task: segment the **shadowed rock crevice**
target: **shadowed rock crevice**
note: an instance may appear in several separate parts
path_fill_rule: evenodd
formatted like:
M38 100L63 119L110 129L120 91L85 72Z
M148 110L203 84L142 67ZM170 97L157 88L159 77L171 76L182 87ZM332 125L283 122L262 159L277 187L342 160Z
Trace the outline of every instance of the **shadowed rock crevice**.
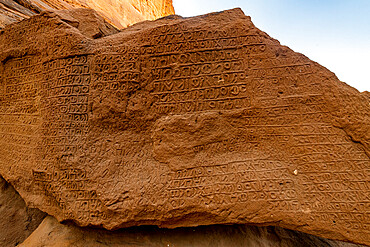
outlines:
M0 176L0 246L7 247L15 246L21 243L37 228L44 218L45 218L46 214L37 209L32 209L27 207L24 201L14 189L13 187L9 184Z

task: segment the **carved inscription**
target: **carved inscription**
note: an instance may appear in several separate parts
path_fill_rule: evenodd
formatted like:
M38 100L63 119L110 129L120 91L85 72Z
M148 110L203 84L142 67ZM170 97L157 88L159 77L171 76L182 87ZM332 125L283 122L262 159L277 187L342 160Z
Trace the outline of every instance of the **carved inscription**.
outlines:
M275 203L281 201L290 202L288 201L297 202L297 193L295 190L295 183L286 165L279 161L264 159L251 159L216 165L208 166L200 166L193 168L179 170L170 175L172 179L169 184L168 195L174 208L183 206L189 199L195 199L203 205L214 206L228 204L244 203L254 201L267 201L271 203Z
M40 93L42 97L42 106L41 111L45 120L42 125L42 131L43 139L42 147L46 156L56 163L56 156L60 160L55 165L63 165L65 161L68 163L78 149L88 132L88 101L90 78L90 69L87 55L83 56L76 56L64 59L57 59L43 64L46 73L44 82Z
M146 67L151 68L149 77L152 82L152 94L155 99L153 110L157 113L161 114L217 110L227 110L245 108L250 106L251 102L250 88L247 84L247 76L246 72L247 62L244 58L247 52L265 53L266 46L258 36L246 35L241 31L241 36L231 35L231 30L224 32L207 32L207 30L193 30L189 33L169 29L159 36L160 30L155 34L150 46L141 47L141 54L142 64Z
M109 229L146 224L153 224L168 227L192 226L198 224L229 224L234 223L273 224L333 238L369 244L370 170L368 132L369 112L368 97L338 81L334 74L300 54L294 52L254 27L249 18L240 13L231 11L188 19L176 17L135 25L113 35L97 38L88 38L76 28L63 22L61 17L45 13L0 32L0 173L18 189L27 202L62 220L73 220L82 225L102 226Z
M39 57L26 56L26 57L8 60L4 65L0 81L1 85L0 112L0 149L2 154L0 158L0 165L11 171L17 168L13 164L21 163L31 164L37 159L35 150L37 150L38 136L40 117L38 92L43 78L41 60Z

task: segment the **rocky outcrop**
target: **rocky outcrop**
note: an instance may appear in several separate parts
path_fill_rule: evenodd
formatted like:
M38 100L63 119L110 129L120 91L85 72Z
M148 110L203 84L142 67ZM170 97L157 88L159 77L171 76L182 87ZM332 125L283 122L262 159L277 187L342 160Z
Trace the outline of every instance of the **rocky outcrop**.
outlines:
M110 23L119 28L123 28L138 22L146 20L152 20L169 15L174 14L174 9L172 5L172 0L115 0L111 1L103 0L41 0L0 0L0 29L11 23L17 22L24 19L44 11L51 11L68 9L83 8L94 9Z
M140 247L147 246L170 247L174 246L179 247L243 247L247 246L272 247L361 247L359 245L336 241L329 240L303 233L283 229L279 227L261 227L241 225L224 226L222 225L187 228L167 229L160 229L156 227L144 226L146 227L136 227L115 231L111 231L87 228L80 228L71 224L63 225L49 215L32 234L20 247L83 247L87 246L96 247Z
M112 229L140 225L156 225L169 228L221 224L259 224L279 226L324 237L370 245L369 226L369 179L370 111L369 98L337 79L333 73L299 53L294 52L255 27L251 21L240 9L191 18L169 17L150 22L139 23L112 35L86 35L63 16L47 12L3 29L0 35L0 126L2 135L0 146L0 174L15 187L27 203L44 211L62 221L73 221L81 226L92 226Z
M17 246L25 240L38 226L42 221L46 215L46 214L37 209L31 209L27 207L24 201L14 189L13 187L9 184L0 176L0 246L5 247Z

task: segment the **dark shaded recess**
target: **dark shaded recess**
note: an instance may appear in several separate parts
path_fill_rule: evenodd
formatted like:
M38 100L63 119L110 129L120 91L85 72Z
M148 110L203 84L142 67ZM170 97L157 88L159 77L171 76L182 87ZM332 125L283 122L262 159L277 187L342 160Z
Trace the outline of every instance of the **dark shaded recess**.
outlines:
M16 246L21 243L37 228L44 218L45 218L46 214L38 209L30 208L27 207L24 201L15 189L0 176L0 246L5 247Z

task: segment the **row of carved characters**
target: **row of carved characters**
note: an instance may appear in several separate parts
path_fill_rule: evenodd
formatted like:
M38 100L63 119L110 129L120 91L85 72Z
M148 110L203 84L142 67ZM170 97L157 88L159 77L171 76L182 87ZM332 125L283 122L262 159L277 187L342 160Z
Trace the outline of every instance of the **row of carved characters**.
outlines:
M129 45L128 45L121 42L118 43L106 45L105 43L99 45L95 47L92 53L95 54L96 58L95 62L99 64L107 62L108 64L112 57L109 56L113 56L113 58L117 56L126 56L130 58L128 59L132 59L136 57L136 54L138 54L138 50L137 46L131 44Z
M296 134L288 132L279 134L280 133L273 133L275 129L282 127L280 124L276 125L276 121L267 124L275 124L275 126L264 127L263 117L261 121L255 122L256 121L251 122L238 120L230 120L232 126L238 128L243 127L243 131L234 138L228 138L213 142L192 147L193 152L196 153L206 150L214 152L253 150L258 143L266 141L275 141L286 144L295 143L294 145L290 145L289 151L292 156L298 155L298 157L293 159L297 161L306 159L302 154L314 152L319 148L319 151L331 153L334 151L343 154L349 153L363 155L363 150L356 146L351 145L348 138L344 135L336 134L336 132L327 126L313 128L312 133L304 132L305 128L303 127L302 132L297 132ZM244 126L254 126L255 123L255 129L249 128L248 132L244 132ZM260 128L263 128L262 133L258 135L255 131ZM264 133L267 129L271 129L272 133L268 134ZM322 140L321 144L316 142L318 138ZM291 129L293 130L299 125L294 125ZM287 126L287 130L290 130L289 126Z
M35 137L36 136L28 135L22 135L18 133L12 133L0 132L0 136L2 137L2 141L3 145L8 145L15 146L13 145L19 146L17 145L26 147L29 145L33 145L35 140L31 137Z
M354 159L358 155L364 155L364 149L353 143L351 141L346 135L342 134L343 135L332 135L328 138L326 137L323 139L312 142L307 141L307 139L297 140L299 139L291 139L291 141L295 141L295 145L290 148L290 153L294 156L302 156L305 152L309 152L314 153L324 152L328 153L333 152L333 148L339 153L343 154L347 153L353 156Z
M171 91L161 92L152 94L158 104L161 103L177 103L177 102L181 103L197 101L218 100L238 99L245 98L250 98L251 92L247 90L247 85L243 84L233 84L235 85L219 86L213 86L215 87L197 89L186 91L188 90Z
M127 93L132 92L137 90L141 86L135 81L95 81L97 82L92 85L91 84L91 89L99 91L108 90L114 92L116 92L116 96L120 96L124 97L123 94L119 94L122 93Z
M22 115L16 115L0 114L0 123L2 123L4 125L23 126L38 126L39 120L39 116L28 116L26 117Z
M116 82L116 81L125 83L126 81L138 83L139 82L140 74L138 71L123 71L125 72L111 71L111 66L107 66L108 70L104 72L93 72L91 76L94 82L104 81L105 82Z
M90 75L90 69L88 64L81 64L79 65L72 65L62 66L58 68L54 69L48 70L45 78L48 80L62 79L71 78L71 76L75 76Z
M250 97L243 97L245 98L235 99L231 98L231 99L208 100L206 101L192 101L177 103L157 103L153 104L153 109L152 107L153 112L160 114L179 113L216 110L223 110L242 109L246 108L250 106Z
M295 188L295 185L293 180L285 178L289 176L278 177L282 174L287 174L287 170L283 169L281 170L273 170L278 173L272 177L271 173L266 175L264 178L260 178L260 175L263 171L258 172L252 171L237 172L229 174L215 175L215 177L201 177L182 179L174 180L170 180L169 185L169 189L171 193L175 190L202 189L203 193L198 195L207 195L215 193L224 193L250 191L277 191L290 189L291 190Z
M296 198L294 182L286 178L289 176L277 177L280 175L288 174L288 172L285 168L284 170L275 170L271 172L277 173L276 176L271 176L274 174L267 174L264 178L260 178L260 176L263 172L248 171L231 174L216 175L215 177L204 177L190 178L182 180L175 180L171 181L168 190L169 197L173 198L176 197L187 197L186 195L192 195L188 197L197 197L206 196L214 194L229 194L249 192L263 192L267 193L272 192L284 192L279 194L281 195L285 194L286 198L284 199L291 199ZM237 179L234 182L233 179Z
M26 104L27 102L32 104L37 102L34 101L36 96L37 96L38 90L39 89L35 88L34 89L32 85L28 85L30 86L26 88L33 88L32 90L19 91L11 93L5 94L3 98L4 98L3 103L7 103L9 104L15 102L23 102ZM14 85L14 86L6 88L9 90L18 90L18 85Z
M82 94L75 93L73 94L66 94L61 96L59 95L55 96L55 95L48 98L43 99L42 102L46 104L49 103L53 102L54 105L60 105L79 104L87 104L88 102L88 93ZM78 85L74 91L75 92L79 92L79 90ZM52 102L50 98L54 99L53 100Z
M247 82L248 78L246 72L242 71L238 72L230 72L220 73L208 75L204 75L181 78L174 78L170 80L165 79L161 79L155 80L152 84L153 89L155 93L168 92L166 93L175 92L184 92L189 91L195 89L204 89L217 87L237 85L243 85L249 87Z
M285 75L300 74L312 74L313 72L313 68L311 64L299 64L297 65L287 65L278 67L262 68L251 68L248 72L249 76L254 77L273 77Z
M154 68L165 68L169 65L179 63L183 65L192 64L212 63L216 62L240 60L245 58L242 53L242 49L230 48L232 49L224 49L212 50L200 52L198 51L184 52L158 56L151 56L142 60L142 66ZM277 58L250 57L247 61L248 68L271 68L275 67L288 66L309 65L305 59L300 56L295 57L283 58L275 59Z
M333 217L339 220L356 222L369 222L370 217L370 213L364 213L370 205L369 201L367 203L351 201L352 202L323 202L318 203L306 203L305 207L315 212L329 213L329 212L333 213L338 214L339 217ZM339 198L343 198L342 194Z
M7 63L5 66L4 72L3 77L4 75L4 79L9 80L13 79L14 82L20 82L18 81L24 82L24 80L29 81L35 80L35 76L42 76L43 71L43 67L41 63L36 63L23 67L15 67L18 66L23 66L18 63Z
M205 88L190 90L169 91L156 93L157 92L152 93L155 99L157 104L164 103L181 103L211 100L222 100L246 98L250 98L252 93L248 88L248 84L233 84L235 85L221 86L217 86ZM257 98L261 106L266 106L271 108L269 109L276 109L281 108L290 106L300 110L300 108L307 109L316 110L320 112L324 111L326 107L324 106L322 97L319 95L300 95L302 96L288 97L279 97L278 99L270 97L268 98ZM163 84L156 83L157 88L163 86ZM164 84L168 86L168 82Z
M45 135L40 142L40 144L45 145L75 145L77 142L86 141L86 137L85 137L88 132L86 131L87 132L80 130L72 130L69 129L65 130L54 130L43 132L44 136ZM46 132L48 134L53 134L56 136L46 136Z
M241 110L242 115L240 120L232 120L231 124L236 125L241 121L245 124L249 126L268 125L273 125L282 126L298 124L309 124L326 123L330 116L328 112L322 111L315 111L311 108L303 108L300 113L295 107L287 106L284 107L264 108L259 108L253 107L249 109L245 109Z
M33 61L33 58L26 58L24 62L22 59L16 60L10 64L12 67L8 69L5 69L5 77L3 78L8 78L7 81L15 83L24 82L24 80L29 81L40 81L40 76L46 80L50 79L63 78L74 75L79 76L85 74L89 74L89 67L86 65L87 61L86 62L87 56L78 56L78 57L63 59L59 59L41 63L40 61Z
M44 170L38 171L40 170L33 170L32 173L33 179L39 181L44 181L46 182L51 181L72 180L82 180L86 179L86 171L76 168L72 168L74 169L55 169L51 171Z
M370 199L369 195L366 195L366 192L369 191L370 186L370 182L365 180L368 175L358 171L354 174L350 172L343 172L339 174L339 172L333 172L333 173L337 179L348 179L344 181L340 180L330 181L332 180L325 180L318 182L316 181L314 182L307 178L311 178L312 173L307 175L302 174L303 179L306 180L302 183L302 187L306 190L304 191L310 191L304 194L314 194L317 192L341 192L345 193L350 192L354 192L358 191L364 193L359 193L360 197L359 196L360 201L370 203ZM338 198L330 198L335 201L340 199ZM360 181L352 179L361 179Z
M37 130L39 128L40 118L37 116L34 117L32 116L16 115L17 118L12 117L15 115L0 114L0 132L3 133L13 134L17 133L17 134L25 136L34 134ZM24 119L24 121L21 120Z
M81 123L85 123L87 122L89 118L88 113L62 113L58 110L54 109L51 108L48 112L50 113L48 114L54 114L47 119L55 121L69 122L73 121Z
M159 104L157 103L153 104L153 110L158 113L164 114L175 113L192 112L196 111L219 110L242 109L248 110L252 110L254 116L250 114L250 117L261 118L266 117L270 117L275 118L286 115L286 113L290 114L289 118L296 118L298 122L300 118L306 120L305 122L314 122L313 119L324 123L328 121L328 115L324 105L303 105L299 107L293 105L289 106L285 106L260 108L254 108L250 98L248 97L242 99L232 99L216 100L207 102L203 102L191 101L183 103L175 103ZM259 121L257 120L250 120L253 121ZM304 114L310 114L305 116ZM272 120L275 122L277 120Z
M243 170L248 171L252 170L256 171L260 170L283 169L287 165L280 161L275 160L263 159L250 159L248 160L243 160L230 162L223 164L209 165L203 166L199 166L191 168L181 169L170 174L175 179L181 179L197 177L218 175L219 174L232 173Z
M339 135L330 137L328 138L324 132L318 135L312 134L307 138L300 138L300 135L278 134L264 134L261 136L255 135L257 134L251 131L250 132L237 134L237 137L232 138L228 138L205 144L193 146L192 149L195 154L206 150L213 152L252 150L256 148L258 143L266 141L275 141L280 143L287 144L294 142L295 144L289 146L289 153L292 155L299 155L299 157L292 159L298 161L305 160L305 156L302 156L302 154L314 152L317 150L324 152L333 152L333 150L342 153L354 152L356 154L363 156L363 150L351 146L347 139ZM310 142L311 139L316 139L324 136L323 143L318 145L316 142Z
M292 75L256 78L250 77L248 81L249 81L252 86L255 97L271 97L272 95L280 97L283 95L305 95L308 91L312 94L322 94L322 89L319 82L315 81L311 74L304 74L302 75Z
M6 103L1 105L0 108L0 113L7 115L10 114L10 115L15 114L35 115L38 115L39 111L39 108L36 101L33 99L29 100L17 101L11 103L10 105L10 101L6 102Z
M193 148L195 153L207 149L216 150L237 150L241 149L235 145L259 143L267 141L278 141L285 144L290 143L294 143L294 145L299 145L305 142L304 146L302 145L298 149L292 146L289 151L292 155L296 155L298 156L291 159L295 160L306 160L305 154L308 153L313 152L318 149L314 147L316 145L329 146L320 150L321 152L330 151L334 151L338 152L342 151L349 152L350 148L348 143L338 142L338 140L346 140L341 136L336 136L328 137L323 135L319 135L311 134L308 138L305 134L300 135L278 134L264 134L260 136L256 133L252 131L244 134L239 135L240 139L238 140L228 139L204 145L196 146ZM343 157L350 158L360 158L364 159L364 152L359 151L359 152L352 154L348 153L342 154ZM331 159L338 158L340 154L336 155L327 155L323 154L320 159L324 157L331 157ZM321 137L323 142L319 143L311 142L311 140L315 140ZM253 145L246 145L250 148L253 148ZM296 152L299 150L301 153Z
M294 199L287 199L291 197L287 194L282 192L263 192L249 192L225 194L221 193L217 194L213 194L208 196L189 198L173 198L169 200L169 205L171 205L172 209L185 207L190 204L193 204L199 206L217 206L215 207L224 206L233 206L240 203L248 203L252 202L257 203L266 203L279 202L283 203L295 201ZM294 195L295 195L295 192L291 191Z
M75 154L79 151L82 150L83 146L81 145L76 144L72 145L59 144L51 145L53 144L49 144L43 147L43 151L47 154L44 155L47 156L51 159L57 154L60 154L60 156L64 155Z
M287 168L269 169L271 170L266 169L256 170L244 170L236 172L223 173L212 175L205 175L187 178L175 179L170 180L169 184L169 188L176 189L182 189L198 187L202 187L210 185L223 184L233 185L243 184L243 186L231 186L235 189L246 188L253 190L267 189L269 188L271 189L284 188L283 186L279 187L280 186L275 187L273 186L274 180L280 181L282 186L286 183L286 187L291 189L295 188L292 185L293 181L289 179L292 176ZM266 184L261 182L266 181Z
M155 55L147 57L144 56L144 59L141 60L141 66L151 68L165 68L173 64L177 64L178 63L183 65L196 64L221 62L239 60L243 58L240 49L231 48L233 49L222 49L205 51L199 52L201 51L192 51L188 52L174 53L166 55L157 56Z
M360 213L366 211L366 208L370 205L367 203L352 201L347 200L343 202L325 202L326 195L319 195L320 199L319 202L313 203L316 199L310 197L306 202L290 201L285 202L281 201L275 201L269 202L270 206L267 208L270 210L279 208L286 212L291 211L305 211L310 210L316 212L333 212L341 214L343 220L355 220L365 216L369 218L369 214L366 216L366 213ZM343 194L340 198L343 198Z
M241 25L237 26L232 26L221 29L214 30L210 29L198 28L193 28L183 24L179 23L180 24L168 25L164 25L154 28L150 31L148 35L143 35L141 42L151 42L152 44L167 43L178 43L182 41L194 40L217 39L232 37L240 36L242 37L246 36L250 36L250 42L257 43L261 41L261 36L257 34L253 34L246 28Z
M60 57L69 57L73 54L76 54L77 57L82 57L86 56L85 54L89 52L87 48L88 40L84 36L80 36L67 30L64 32L51 34L53 39L47 38L47 42L43 48L44 48L46 54L56 59Z
M307 163L302 161L298 163L300 167L300 170L305 171L315 171L319 170L324 172L328 171L332 171L334 170L339 172L342 171L347 171L349 172L358 170L362 171L368 168L369 167L369 163L368 159L363 159L365 160L346 160L328 161L324 162L320 161L316 161Z
M181 199L185 200L190 199L196 199L200 201L208 201L218 197L219 196L224 196L223 201L227 201L227 203L232 204L240 202L267 201L282 201L297 200L297 194L294 189L290 189L282 188L278 190L256 190L250 189L250 182L244 184L243 183L237 184L216 184L208 186L202 186L190 188L179 188L173 189L168 192L168 196L170 200L177 199Z
M340 212L327 211L325 212L312 212L310 216L309 217L311 221L318 222L332 222L336 227L340 227L345 229L349 229L357 231L364 232L364 231L369 232L370 230L369 218L369 214L368 213L362 214L362 213Z
M169 55L187 52L207 52L217 50L229 50L238 49L239 56L253 55L257 55L264 54L267 48L266 44L245 44L245 45L238 43L237 39L230 38L228 39L223 39L222 42L216 40L196 41L192 41L180 43L168 44L163 44L155 46L140 46L140 55L144 57L159 56L165 55ZM216 58L216 52L210 55L213 56L213 60L217 59Z
M99 70L100 67L106 65L110 65L114 66L119 65L118 67L124 66L128 66L129 68L133 65L132 69L138 69L137 67L133 66L134 63L138 61L139 57L138 58L139 53L135 50L122 48L125 49L120 53L106 53L106 52L94 55L93 56L93 60L92 67L94 71Z
M235 33L232 35L220 37L216 37L216 35L212 36L203 36L201 31L192 31L194 32L180 33L175 33L163 35L156 35L152 37L152 45L163 44L173 44L197 42L211 42L214 44L213 48L223 48L231 46L246 45L255 45L264 44L265 39L261 36L252 34L248 35L248 34L243 35L239 33L239 34L235 35ZM216 33L219 31L207 31L212 33Z

